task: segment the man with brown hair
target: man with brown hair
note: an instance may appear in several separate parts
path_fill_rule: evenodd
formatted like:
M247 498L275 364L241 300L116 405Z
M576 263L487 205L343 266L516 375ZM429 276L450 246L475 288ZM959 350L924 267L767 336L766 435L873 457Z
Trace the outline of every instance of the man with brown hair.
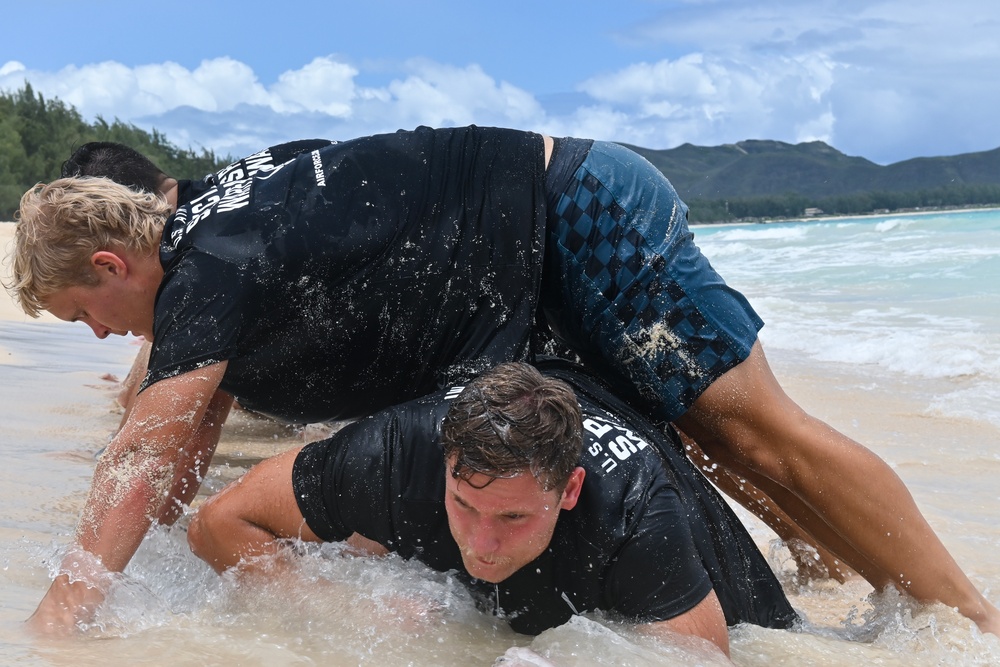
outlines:
M533 635L566 622L572 615L599 610L655 633L665 630L702 637L728 654L727 626L743 622L787 628L796 617L764 559L737 518L684 455L674 433L670 439L615 398L578 367L559 361L542 361L540 370L523 363L503 364L458 387L385 410L343 428L332 437L265 461L208 501L197 511L187 532L193 550L220 572L231 567L267 572L270 564L259 557L277 554L282 540L330 541L351 540L421 561L437 571L455 571L485 609L505 618L514 630Z

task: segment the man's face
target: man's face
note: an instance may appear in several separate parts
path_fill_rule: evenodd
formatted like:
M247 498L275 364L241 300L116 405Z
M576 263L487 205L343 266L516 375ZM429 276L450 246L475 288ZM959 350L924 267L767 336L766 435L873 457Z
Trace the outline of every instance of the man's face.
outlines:
M80 321L86 323L98 338L103 339L112 334L123 336L130 334L152 337L150 328L139 322L125 301L119 298L113 284L103 282L95 287L74 286L56 292L47 299L47 310L59 319L70 322Z
M545 491L531 474L525 473L512 478L491 480L487 476L476 474L467 481L452 476L450 461L446 466L445 506L452 535L461 550L464 565L469 574L476 578L493 583L501 582L539 556L550 543L560 510L575 507L583 478L583 468L577 468L563 492Z
M130 333L152 338L152 301L136 290L136 283L127 279L128 271L124 270L124 264L117 266L105 262L93 267L99 282L94 286L72 286L56 292L46 300L46 309L59 319L70 322L81 321L87 324L98 338L103 339L112 334L124 336Z
M149 293L150 287L136 270L137 263L125 253L115 253L102 250L91 257L91 267L98 282L95 286L77 285L60 290L47 298L44 308L64 322L82 322L89 326L96 336L103 339L112 334L124 336L130 333L153 340L153 311L155 292Z

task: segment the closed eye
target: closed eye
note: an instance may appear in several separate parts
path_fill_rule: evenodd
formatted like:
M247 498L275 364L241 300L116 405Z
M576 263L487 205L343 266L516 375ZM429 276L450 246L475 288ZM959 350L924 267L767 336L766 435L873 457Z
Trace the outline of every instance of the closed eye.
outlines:
M472 509L471 506L458 496L453 494L452 498L456 505L464 509Z

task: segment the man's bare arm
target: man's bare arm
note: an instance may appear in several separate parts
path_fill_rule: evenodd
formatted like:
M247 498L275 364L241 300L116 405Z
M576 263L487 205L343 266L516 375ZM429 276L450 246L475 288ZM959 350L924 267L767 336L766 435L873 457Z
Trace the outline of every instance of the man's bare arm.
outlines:
M730 656L728 629L726 624L725 617L717 596L713 589L698 605L687 612L668 620L638 626L639 631L653 635L661 634L665 636L670 634L694 636L708 641L715 645L726 657Z
M168 501L163 506L156 518L157 522L164 525L172 525L183 513L185 508L191 504L200 488L219 442L222 430L234 401L230 394L217 390L210 403L208 409L197 430L182 450L182 457L175 467L175 475Z
M77 532L75 545L63 563L63 572L53 583L28 624L37 631L60 633L68 631L102 599L102 575L123 570L143 539L154 517L159 517L171 495L174 482L182 475L179 471L197 457L210 457L214 444L196 453L184 449L189 443L217 437L218 426L205 426L206 415L217 417L225 402L225 395L216 397L226 366L223 362L158 382L138 396L127 421L109 445L96 468L91 489Z
M117 402L125 409L119 425L119 430L125 426L133 408L139 389L148 369L148 363L152 344L144 340L134 359L126 378L121 382L121 388L117 397Z

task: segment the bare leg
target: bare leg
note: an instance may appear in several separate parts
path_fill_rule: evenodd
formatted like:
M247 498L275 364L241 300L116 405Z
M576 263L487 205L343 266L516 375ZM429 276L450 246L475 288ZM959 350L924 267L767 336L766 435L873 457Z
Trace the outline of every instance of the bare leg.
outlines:
M942 601L976 622L981 630L1000 635L1000 612L975 589L929 526L902 481L880 457L806 413L785 394L771 372L758 341L748 359L716 381L677 422L710 455L723 464L733 462L761 474L798 498L865 559L890 576L895 585L922 601ZM783 506L795 522L810 520L798 515L795 507Z
M694 441L680 431L680 435L691 459L717 487L760 519L777 534L789 550L798 567L798 576L800 583L813 579L832 578L842 583L858 575L842 560L837 558L830 550L843 554L852 553L851 549L837 534L832 534L822 520L796 498L785 492L781 494L784 504L796 503L796 515L800 517L812 516L807 522L801 518L802 526L794 521L763 489L768 488L773 494L780 490L774 483L731 461L723 467L706 455ZM822 538L812 535L809 530L819 533L827 531ZM856 560L864 562L859 554ZM837 546L829 548L831 541ZM885 580L883 586L892 582Z

